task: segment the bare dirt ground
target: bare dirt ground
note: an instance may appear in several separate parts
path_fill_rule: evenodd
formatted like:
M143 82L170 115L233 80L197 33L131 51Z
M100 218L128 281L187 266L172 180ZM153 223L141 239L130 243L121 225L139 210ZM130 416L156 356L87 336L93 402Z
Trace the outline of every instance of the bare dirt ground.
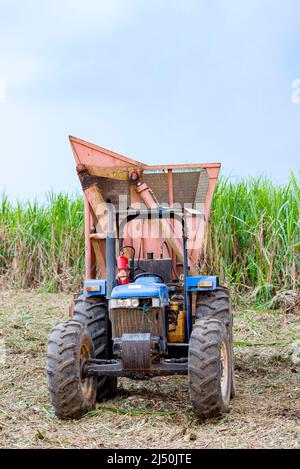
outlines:
M300 379L299 352L300 324L299 314L285 314L279 311L257 311L247 310L235 312L235 372L237 395L231 402L230 410L221 417L201 422L194 416L189 403L186 377L157 378L147 381L132 381L123 378L119 380L119 390L116 398L100 405L95 410L78 421L60 421L54 415L48 399L45 368L47 338L54 324L65 317L70 299L70 295L29 292L0 291L0 447L27 448L259 448L300 448Z

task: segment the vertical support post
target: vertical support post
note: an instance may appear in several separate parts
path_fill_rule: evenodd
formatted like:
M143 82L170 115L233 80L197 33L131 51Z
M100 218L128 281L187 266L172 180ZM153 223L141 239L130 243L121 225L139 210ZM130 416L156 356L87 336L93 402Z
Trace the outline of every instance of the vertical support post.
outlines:
M185 302L186 316L187 336L187 340L189 341L191 329L191 317L190 310L189 295L187 290L186 281L188 274L188 265L187 244L187 238L184 227L183 230L183 243L184 265L184 296Z
M87 279L91 279L92 275L92 249L90 237L91 229L91 215L89 203L87 198L85 195L84 200L84 211L85 233L85 278Z
M173 179L173 176L172 169L168 169L168 186L169 200L169 204L170 208L173 207L174 201ZM177 272L176 255L172 248L172 258L173 272L176 272L177 275ZM174 229L174 220L171 220L171 224Z
M97 275L96 259L96 255L92 239L90 240L91 244L91 275L93 279L96 279ZM94 227L93 218L92 213L90 213L90 232L92 232Z
M170 208L172 207L174 203L173 186L173 180L172 169L168 169L168 184L169 200L169 204Z
M114 214L112 205L110 203L107 205L108 209L108 228L106 240L106 273L107 287L106 296L109 300L114 284L115 280L116 262L116 257L115 259L116 251L116 240L114 228Z

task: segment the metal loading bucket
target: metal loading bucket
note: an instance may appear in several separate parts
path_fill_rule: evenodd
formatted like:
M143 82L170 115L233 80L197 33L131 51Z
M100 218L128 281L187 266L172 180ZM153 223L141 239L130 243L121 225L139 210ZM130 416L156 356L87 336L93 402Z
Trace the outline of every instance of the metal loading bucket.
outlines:
M213 194L220 168L220 163L173 165L162 165L150 166L74 137L69 137L76 163L77 170L85 196L86 275L87 279L95 276L95 266L103 279L105 275L105 241L107 230L107 220L108 212L105 206L108 202L112 204L120 222L127 209L170 207L184 216L188 234L187 246L191 273L198 273L199 259L203 252L205 229L208 222ZM124 231L124 244L131 244L143 260L152 255L155 259L172 257L175 273L181 273L182 263L181 255L182 231L180 224L177 220L158 222L154 220L133 220L128 223Z

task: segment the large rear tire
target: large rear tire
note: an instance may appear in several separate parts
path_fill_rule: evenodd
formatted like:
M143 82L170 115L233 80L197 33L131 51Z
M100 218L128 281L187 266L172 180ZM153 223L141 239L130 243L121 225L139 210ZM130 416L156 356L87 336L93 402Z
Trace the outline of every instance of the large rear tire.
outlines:
M233 352L233 316L231 310L229 289L221 286L216 288L216 290L204 292L198 292L196 303L196 319L213 318L220 320L226 327L231 345L232 376L231 389L231 399L236 395L236 389L234 375Z
M96 359L108 359L112 357L112 350L111 331L107 308L103 299L100 299L96 297L87 298L79 297L75 304L73 318L86 326L91 335L94 347ZM97 403L112 397L116 394L117 386L117 377L99 376L97 379Z
M223 323L216 319L210 318L205 318L196 321L193 327L189 345L188 371L189 393L192 406L195 413L198 417L203 418L214 417L227 410L229 405L231 390L231 376L232 372L231 349L229 337L226 328Z
M58 324L54 327L48 341L47 366L48 382L48 386L51 402L54 408L55 414L62 419L80 418L85 413L89 410L95 407L96 400L97 384L96 378L92 376L84 377L82 373L83 364L87 359L94 358L94 349L91 337L88 331L84 325L74 320L69 320Z

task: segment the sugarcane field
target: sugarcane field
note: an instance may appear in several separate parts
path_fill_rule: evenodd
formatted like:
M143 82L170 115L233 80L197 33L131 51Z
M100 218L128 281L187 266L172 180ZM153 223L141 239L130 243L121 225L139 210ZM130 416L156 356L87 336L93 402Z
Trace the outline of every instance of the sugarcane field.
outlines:
M292 58L300 32L300 7L295 0L276 6L269 0L257 2L174 0L142 2L135 0L30 1L30 12L22 2L0 0L0 42L8 45L0 54L0 221L0 449L46 450L81 449L98 450L98 464L134 467L190 465L205 450L300 449L300 167L299 162L300 72Z

